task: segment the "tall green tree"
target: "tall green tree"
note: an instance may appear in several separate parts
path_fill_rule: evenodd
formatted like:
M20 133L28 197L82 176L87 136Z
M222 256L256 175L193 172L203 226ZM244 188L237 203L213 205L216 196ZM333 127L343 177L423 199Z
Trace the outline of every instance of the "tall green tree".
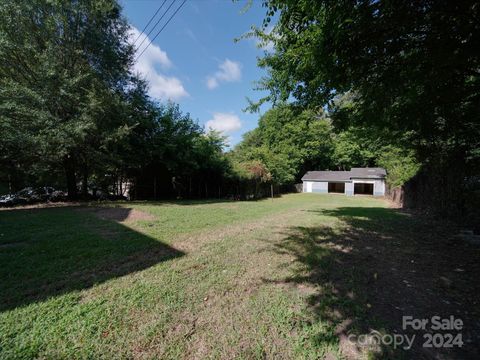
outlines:
M271 92L265 100L280 101L293 97L297 103L309 108L323 106L333 99L338 93L354 90L357 120L388 127L398 131L414 130L417 140L431 145L440 140L451 142L451 146L470 148L477 142L479 116L477 110L480 99L479 55L477 49L480 33L478 22L480 4L475 0L458 2L438 1L408 1L396 2L367 0L354 2L324 1L267 0L263 2L267 9L267 23L275 13L279 19L269 36L276 49L259 60L259 65L267 69L269 74L260 84ZM254 29L254 33L265 36L261 29Z
M262 162L271 174L274 184L291 184L298 180L305 171L314 168L328 168L332 166L331 159L333 147L330 121L321 110L317 113L310 110L305 111L286 104L283 104L268 111L260 118L258 127L245 135L243 140L234 150L236 157L239 161L247 161L258 160Z
M0 5L0 105L0 125L7 135L0 140L2 162L11 168L22 166L28 167L40 162L48 172L57 172L62 169L70 198L77 198L77 174L82 173L85 184L91 170L108 147L124 135L133 124L124 115L125 94L132 83L129 69L133 59L133 48L128 42L128 24L121 15L121 8L115 0L64 1L60 0L23 0L15 1L1 0Z

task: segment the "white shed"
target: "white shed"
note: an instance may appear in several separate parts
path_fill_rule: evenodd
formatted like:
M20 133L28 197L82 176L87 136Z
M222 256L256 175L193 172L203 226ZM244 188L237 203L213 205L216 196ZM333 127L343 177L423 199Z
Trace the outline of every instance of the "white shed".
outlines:
M309 171L302 177L303 187L303 192L326 193L342 193L346 195L353 195L360 194L364 195L385 196L385 185L386 171L382 168L353 168L349 171Z

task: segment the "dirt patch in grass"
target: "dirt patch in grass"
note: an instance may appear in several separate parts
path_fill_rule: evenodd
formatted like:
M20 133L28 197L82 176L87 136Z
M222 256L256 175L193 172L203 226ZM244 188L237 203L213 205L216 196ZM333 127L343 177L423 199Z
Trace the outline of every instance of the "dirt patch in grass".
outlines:
M131 208L115 207L94 207L92 208L82 208L81 211L87 211L92 213L99 218L105 220L109 220L119 222L134 222L140 220L153 220L156 218L152 215L136 209Z

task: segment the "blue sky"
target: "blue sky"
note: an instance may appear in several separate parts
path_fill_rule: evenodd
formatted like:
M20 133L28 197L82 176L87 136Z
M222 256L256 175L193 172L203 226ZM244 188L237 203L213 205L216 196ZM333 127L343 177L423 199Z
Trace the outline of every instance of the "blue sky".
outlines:
M248 1L214 0L188 0L168 25L139 59L135 69L142 73L151 85L150 95L164 101L170 99L180 104L182 109L207 128L211 127L224 132L228 136L231 145L238 143L243 133L256 127L260 114L250 114L242 111L247 105L246 97L257 99L263 94L254 90L254 81L259 79L265 72L256 66L256 58L264 51L257 48L255 40L249 39L234 43L234 39L247 32L253 24L260 26L264 15L260 0L254 0L248 11L241 13ZM132 26L139 30L131 35L135 39L164 0L120 0L123 7L124 14ZM142 51L177 7L181 4L181 0L176 0L169 12L145 41L138 52ZM172 0L167 0L162 9L146 31L147 32L170 4ZM142 35L137 42L138 45L144 40Z

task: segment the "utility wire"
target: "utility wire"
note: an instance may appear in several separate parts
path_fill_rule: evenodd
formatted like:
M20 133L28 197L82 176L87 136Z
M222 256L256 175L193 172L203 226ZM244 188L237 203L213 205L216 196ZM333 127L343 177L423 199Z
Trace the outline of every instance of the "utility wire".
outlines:
M168 7L161 17L158 20L152 28L144 38L141 42L137 49L140 49L142 45L148 37L157 26L167 13L175 2L175 0L172 0L171 4ZM148 45L147 46L148 48ZM143 51L142 52L143 54Z
M156 16L166 2L168 0L164 0L163 2L154 14L150 19L147 24L139 35L138 35L133 44L135 44L143 33L144 33L152 21Z
M144 49L136 59L137 61L141 56L148 48L153 42L160 34L163 30L169 23L172 19L182 7L185 3L188 0L184 0L180 5L170 17L164 25L152 39L150 42Z

